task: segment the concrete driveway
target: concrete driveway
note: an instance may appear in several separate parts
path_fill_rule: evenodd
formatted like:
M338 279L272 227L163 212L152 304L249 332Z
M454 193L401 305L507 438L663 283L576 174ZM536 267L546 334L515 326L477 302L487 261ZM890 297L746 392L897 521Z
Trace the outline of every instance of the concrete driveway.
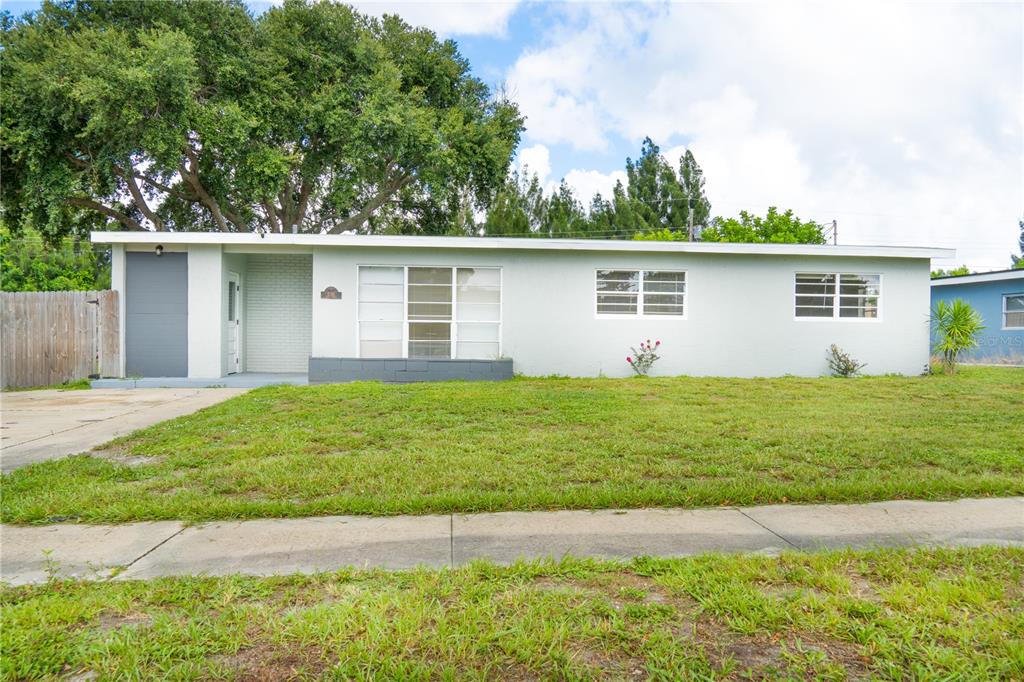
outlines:
M99 389L75 391L48 390L5 393L0 396L0 467L4 473L29 464L87 451L116 437L168 419L188 414L246 392L245 388L151 388L147 389Z

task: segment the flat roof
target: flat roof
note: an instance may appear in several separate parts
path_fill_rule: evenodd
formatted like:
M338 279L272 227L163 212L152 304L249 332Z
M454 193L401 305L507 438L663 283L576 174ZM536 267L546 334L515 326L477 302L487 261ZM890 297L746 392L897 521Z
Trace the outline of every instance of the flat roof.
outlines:
M988 282L1019 279L1024 281L1024 269L1009 269L966 275L957 275L934 278L931 283L932 287L966 284L984 283Z
M96 243L127 244L203 244L281 246L382 247L448 249L591 251L694 253L848 257L955 258L955 249L897 246L722 243L718 242L684 242L584 239L520 238L383 235L264 234L248 233L107 231L93 231L90 239Z

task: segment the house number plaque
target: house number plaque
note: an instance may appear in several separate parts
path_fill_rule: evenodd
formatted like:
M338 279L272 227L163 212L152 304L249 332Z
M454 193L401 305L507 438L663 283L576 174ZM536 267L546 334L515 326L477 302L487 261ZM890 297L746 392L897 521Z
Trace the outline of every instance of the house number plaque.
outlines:
M320 295L322 299L327 299L338 300L342 299L342 293L336 288L332 286L329 286L323 290Z

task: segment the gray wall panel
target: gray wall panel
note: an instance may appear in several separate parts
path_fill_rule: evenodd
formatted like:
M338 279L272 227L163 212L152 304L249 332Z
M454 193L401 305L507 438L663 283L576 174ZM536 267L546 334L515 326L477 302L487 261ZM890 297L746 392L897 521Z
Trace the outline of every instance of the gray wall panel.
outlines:
M308 379L309 384L333 383L370 380L391 383L405 383L429 381L466 380L495 381L514 378L512 359L486 360L432 359L428 360L400 359L319 358L312 356L309 360Z
M125 308L126 312L125 328L126 370L127 376L160 377L183 377L188 375L188 262L186 253L165 253L160 256L146 252L128 252L126 256Z

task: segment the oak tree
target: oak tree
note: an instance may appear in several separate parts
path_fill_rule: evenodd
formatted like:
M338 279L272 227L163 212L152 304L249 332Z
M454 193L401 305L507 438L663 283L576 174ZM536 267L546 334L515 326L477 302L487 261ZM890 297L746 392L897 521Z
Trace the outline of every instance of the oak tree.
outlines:
M2 97L0 117L0 198L4 223L13 229L33 225L55 240L65 233L106 225L125 229L302 232L446 232L467 214L467 203L482 211L503 182L524 124L516 106L475 78L454 44L390 16L378 21L339 3L292 0L256 16L239 0L131 3L102 0L83 2L45 2L40 10L17 19L4 15L0 29Z

